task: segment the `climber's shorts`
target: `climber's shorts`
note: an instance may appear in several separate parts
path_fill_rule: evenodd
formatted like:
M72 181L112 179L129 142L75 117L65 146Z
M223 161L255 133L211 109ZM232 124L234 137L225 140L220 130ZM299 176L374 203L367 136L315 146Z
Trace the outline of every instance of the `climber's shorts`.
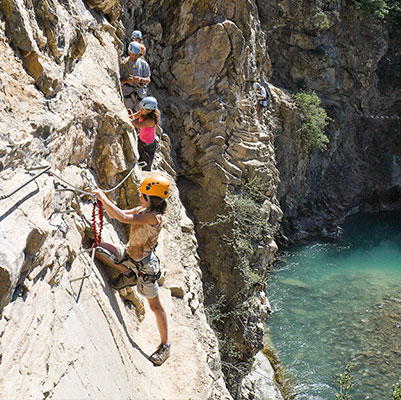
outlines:
M137 289L140 294L147 298L155 298L158 294L158 286L157 279L152 278L152 276L157 276L160 269L160 263L158 258L154 252L151 253L142 260L137 262L131 259L125 250L125 246L119 245L114 245L116 249L116 261L119 262L135 272L138 277L137 284Z
M260 100L259 99L258 104L262 109L267 107L267 100Z

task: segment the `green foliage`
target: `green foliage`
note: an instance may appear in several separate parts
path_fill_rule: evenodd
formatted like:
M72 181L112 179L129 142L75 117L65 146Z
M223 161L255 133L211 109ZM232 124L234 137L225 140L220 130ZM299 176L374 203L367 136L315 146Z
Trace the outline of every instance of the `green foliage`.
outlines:
M395 400L401 400L401 380L400 380L394 384L393 387L392 399Z
M305 147L308 151L315 149L325 150L329 141L328 137L324 133L324 129L328 124L330 120L324 108L320 107L320 100L314 91L310 93L302 91L292 96L295 102L302 112L304 118L303 125L301 129L303 142Z
M355 4L358 9L366 16L371 19L376 18L384 20L389 13L389 8L386 0L355 0Z
M201 227L211 227L221 224L222 239L231 247L231 254L233 258L232 271L235 291L231 292L229 299L218 292L225 289L223 285L217 287L213 284L208 285L209 296L205 295L209 302L205 309L208 321L214 329L218 338L224 374L227 386L235 399L236 398L242 378L249 370L251 366L241 360L249 347L249 341L254 341L254 332L248 328L248 323L254 303L252 296L260 285L265 282L265 268L259 269L255 262L255 253L258 248L265 243L266 238L272 233L267 221L267 209L263 206L266 199L267 186L271 184L264 181L258 177L252 177L246 184L239 188L227 192L225 212L212 222L203 223Z
M383 21L391 26L397 33L401 34L401 4L399 0L354 0L355 6L360 10L362 14L371 19L377 18Z
M344 373L340 375L339 379L337 381L340 387L339 389L339 393L336 394L336 400L353 400L352 396L349 392L354 383L353 380L354 379L352 375L350 375L350 371L352 367L352 364L349 364L345 369ZM393 388L392 396L392 400L401 400L401 380L397 381L399 382L394 383Z
M387 0L388 7L389 11L386 21L394 30L399 35L401 35L401 2L398 0Z
M253 177L245 185L236 192L228 192L226 198L227 203L230 211L224 215L217 215L217 219L212 222L200 222L201 227L210 227L230 221L232 221L232 237L224 236L223 238L234 250L237 257L237 267L245 279L245 283L250 284L256 283L261 281L261 277L252 269L250 261L258 245L263 242L265 237L270 230L267 225L266 215L262 208L263 203L266 198L263 191L261 179L257 177Z
M352 395L349 394L349 390L350 390L353 384L353 378L350 374L350 369L351 371L352 366L350 363L345 369L344 373L340 375L339 380L338 378L337 382L340 386L339 393L336 394L336 400L352 400Z
M211 326L216 326L217 323L222 322L223 322L226 317L227 319L227 313L223 312L227 302L225 297L224 295L220 295L213 303L205 307L205 312L208 322Z
M244 278L246 284L250 285L260 281L261 277L252 269L251 260L256 248L261 244L269 231L266 219L266 213L263 212L262 205L265 198L263 194L261 178L253 177L250 181L235 193L228 193L226 199L228 204L231 209L230 216L233 220L232 239L231 243L237 257L237 267Z
M330 24L331 26L329 19L327 15L324 11L320 10L318 10L315 14L313 18L314 22L315 28L322 31L327 29L330 28Z

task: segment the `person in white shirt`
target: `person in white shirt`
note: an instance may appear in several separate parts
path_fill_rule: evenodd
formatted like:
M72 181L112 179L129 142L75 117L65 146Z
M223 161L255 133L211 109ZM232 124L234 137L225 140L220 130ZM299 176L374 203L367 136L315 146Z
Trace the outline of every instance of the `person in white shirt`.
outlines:
M256 108L259 121L261 120L262 111L267 107L268 95L268 93L264 87L260 84L256 82L254 85L254 88L256 92L258 100L257 103Z

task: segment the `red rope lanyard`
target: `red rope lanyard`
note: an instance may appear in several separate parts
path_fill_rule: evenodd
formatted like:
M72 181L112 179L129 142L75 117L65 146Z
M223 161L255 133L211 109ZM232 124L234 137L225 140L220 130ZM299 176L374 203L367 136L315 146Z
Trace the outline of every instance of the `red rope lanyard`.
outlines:
M94 238L95 241L94 246L96 247L100 244L101 240L101 236L103 227L103 209L102 204L100 200L98 200L94 203L93 207L92 216L92 222ZM97 223L96 218L96 208L98 208L98 213L97 213L99 221Z

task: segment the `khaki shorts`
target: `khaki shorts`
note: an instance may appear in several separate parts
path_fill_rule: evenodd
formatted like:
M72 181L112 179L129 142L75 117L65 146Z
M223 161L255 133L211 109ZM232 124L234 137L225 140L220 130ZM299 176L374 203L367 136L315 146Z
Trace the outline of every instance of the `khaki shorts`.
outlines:
M138 269L137 265L128 260L121 263L135 272L138 276L137 285L137 289L140 294L147 298L155 298L158 294L158 285L157 281L153 283L151 281L147 281L141 276L137 274ZM150 255L145 258L146 264L139 268L142 273L147 274L154 274L158 272L160 268L160 264L158 258L153 251ZM116 257L117 261L121 261L127 255L125 251L125 246L119 245L113 245L116 249Z

